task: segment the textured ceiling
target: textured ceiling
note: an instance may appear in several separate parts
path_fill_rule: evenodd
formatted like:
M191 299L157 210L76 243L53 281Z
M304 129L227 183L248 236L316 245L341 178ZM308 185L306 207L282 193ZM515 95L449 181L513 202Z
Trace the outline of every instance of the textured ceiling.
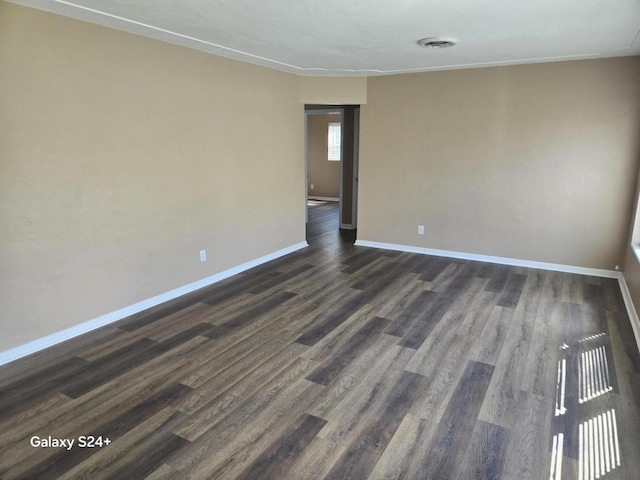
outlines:
M13 2L224 56L302 75L373 75L588 58L640 55L640 0L541 0L531 1L481 0L140 0L17 0ZM459 45L449 49L429 50L417 46L416 41L422 38L438 36L454 39Z

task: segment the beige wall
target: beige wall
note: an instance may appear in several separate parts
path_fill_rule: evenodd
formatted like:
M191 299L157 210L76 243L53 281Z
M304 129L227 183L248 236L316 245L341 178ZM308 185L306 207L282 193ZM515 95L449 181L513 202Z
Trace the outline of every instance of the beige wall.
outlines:
M299 100L299 77L234 61L0 1L0 317L0 352L165 292L283 248L304 241L303 107ZM199 250L207 249L208 261L200 264Z
M308 137L307 141L308 157L308 196L314 196L333 197L338 198L340 194L340 161L328 161L328 123L341 122L341 115L337 114L311 114L307 116L307 123Z
M367 103L367 92L368 78L364 77L300 77L300 96L301 102L307 104L344 105L349 104L358 105Z
M360 166L358 239L604 269L623 262L635 187L635 177L640 145L640 57L568 62L369 78L367 104L362 106ZM417 236L418 224L425 225L425 236Z

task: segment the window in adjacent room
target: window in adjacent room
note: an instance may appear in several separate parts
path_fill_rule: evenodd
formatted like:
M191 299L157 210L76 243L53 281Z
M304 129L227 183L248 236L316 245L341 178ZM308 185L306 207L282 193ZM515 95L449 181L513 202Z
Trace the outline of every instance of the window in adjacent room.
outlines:
M328 161L340 161L341 157L341 123L338 122L334 123L333 122L328 124Z
M637 198L635 216L634 220L632 233L631 246L636 255L637 258L640 263L640 196Z

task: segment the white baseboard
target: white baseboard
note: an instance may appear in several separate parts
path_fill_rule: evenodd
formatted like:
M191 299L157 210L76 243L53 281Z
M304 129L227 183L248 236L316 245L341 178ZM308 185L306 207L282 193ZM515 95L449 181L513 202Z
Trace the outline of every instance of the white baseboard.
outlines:
M334 197L314 196L308 196L308 199L311 200L327 201L334 202L339 202L340 199L338 197Z
M581 267L560 264L523 260L504 257L499 257L425 248L361 240L356 240L355 245L360 246L407 252L478 261L547 270L618 279L621 291L639 351L640 351L640 321L622 272L610 270Z
M199 289L216 283L237 274L308 246L307 242L301 242L213 275L200 280L153 297L82 323L72 327L0 353L0 366L75 337L91 331L163 303Z
M514 266L556 271L586 275L609 278L619 278L619 272L611 270L589 268L558 264L517 259L459 252L418 247L361 240L356 240L355 245L384 249L431 255L453 258L486 262Z
M626 308L634 334L637 346L640 352L640 321L629 291L626 281L622 272L618 272L619 274L619 282L620 288Z

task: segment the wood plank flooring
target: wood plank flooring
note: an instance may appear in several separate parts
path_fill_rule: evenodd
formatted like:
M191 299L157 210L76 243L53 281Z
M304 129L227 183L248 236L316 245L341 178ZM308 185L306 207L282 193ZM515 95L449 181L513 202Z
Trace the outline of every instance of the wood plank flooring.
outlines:
M336 204L311 201L308 248L0 368L0 479L452 479L640 479L640 357L616 280L357 247L352 232L339 231ZM32 447L32 437L76 439L72 449ZM80 436L109 437L109 446L80 448Z

